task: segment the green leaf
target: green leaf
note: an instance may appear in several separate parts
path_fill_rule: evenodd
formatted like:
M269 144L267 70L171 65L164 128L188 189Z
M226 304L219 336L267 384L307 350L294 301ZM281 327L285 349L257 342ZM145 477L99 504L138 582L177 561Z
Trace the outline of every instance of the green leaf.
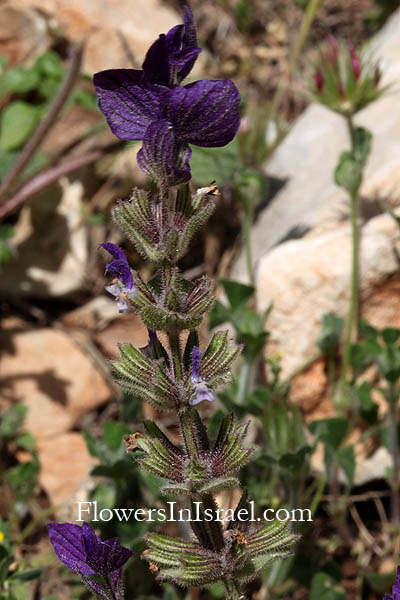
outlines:
M11 564L13 559L11 555L6 548L6 547L0 545L0 583L5 581L7 577L10 564Z
M33 489L36 484L39 471L39 463L36 461L28 461L28 462L18 465L7 471L7 478L10 484L18 495L20 496L20 500L31 497Z
M352 152L346 151L341 154L338 165L335 170L334 178L337 185L346 190L349 194L354 195L357 193L362 181L362 169L359 163L354 156Z
M213 307L209 317L209 328L212 329L230 320L231 312L218 300L216 300Z
M349 424L347 419L340 417L331 417L333 418L322 419L313 421L309 424L309 428L312 433L319 436L322 441L333 450L337 450L346 436Z
M362 166L364 166L370 152L372 137L371 131L361 127L356 127L354 134L354 147L355 157L358 163Z
M378 574L374 572L371 572L365 569L361 569L361 573L368 583L372 589L380 594L384 594L390 590L396 578L396 573L395 571L388 573L382 574Z
M37 108L23 101L15 101L7 105L2 114L0 128L0 148L5 151L17 149L23 144L35 128L38 118L38 113Z
M27 582L36 579L40 576L42 570L38 569L31 569L20 573L16 573L12 575L12 576L8 578L8 581L13 582Z
M232 309L235 310L247 302L253 296L255 289L253 286L246 285L238 282L226 279L221 279L221 283L228 300Z
M123 437L131 432L128 426L122 423L116 422L106 422L103 427L103 431L104 441L111 450L116 451L120 448L123 443Z
M60 57L55 51L50 50L39 57L38 57L35 63L35 68L43 75L59 79L62 79L64 75L64 68Z
M359 409L360 415L363 420L370 425L375 425L378 421L378 416L379 408L377 403L373 401L371 394L371 386L369 382L365 381L359 386L356 390L357 397L359 401Z
M5 93L9 92L13 93L24 94L34 89L38 86L40 78L39 73L34 70L29 70L20 66L19 66L8 69L0 79L0 92Z
M72 101L86 109L91 110L97 110L97 99L94 93L90 92L87 90L77 89L72 95Z
M355 462L354 445L349 445L339 449L336 456L338 464L342 468L346 475L348 479L350 485L352 485L354 479L355 467Z
M396 342L400 337L400 329L394 328L384 328L381 334L384 341L386 345L391 346L389 345L394 345Z
M322 323L322 327L317 339L317 344L323 355L329 357L334 356L337 352L344 326L344 320L342 317L338 317L333 311L324 315Z
M0 421L0 438L4 438L8 439L14 437L22 425L29 408L22 404L16 404L9 409L9 410L2 414Z
M311 587L310 600L346 600L346 594L342 591L337 588L333 579L328 575L324 573L317 573L313 578Z
M242 168L239 155L239 146L236 138L229 145L219 148L210 148L192 147L191 168L193 179L202 186L207 185L212 181L216 181L218 185L231 184L236 178L238 173Z

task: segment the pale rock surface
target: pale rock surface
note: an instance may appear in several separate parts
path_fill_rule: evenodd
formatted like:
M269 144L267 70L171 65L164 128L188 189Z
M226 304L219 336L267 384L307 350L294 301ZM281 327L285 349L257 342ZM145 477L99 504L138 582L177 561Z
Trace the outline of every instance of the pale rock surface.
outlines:
M82 207L84 188L81 181L62 178L58 184L36 196L30 204L25 205L20 214L15 229L15 235L10 242L15 257L1 268L0 291L18 296L23 295L39 297L58 297L68 295L81 289L84 281L88 255L88 241L86 225L82 216Z
M74 432L64 432L56 437L39 439L38 448L41 466L39 477L40 484L46 491L53 506L64 505L69 507L69 511L73 516L74 521L77 517L77 501L87 501L86 492L81 499L77 493L87 480L91 468L98 462L88 452L85 441L80 433ZM59 476L62 471L62 477Z
M113 393L107 382L96 366L73 340L65 332L54 329L31 329L29 325L21 321L8 320L1 324L0 345L2 349L1 366L0 407L6 409L15 402L21 402L28 407L24 428L35 436L41 465L40 482L54 505L68 502L69 497L79 489L88 478L88 474L95 461L89 454L81 434L69 430L78 424L81 417L89 411L95 409L111 399Z
M348 201L345 192L336 186L333 180L333 173L341 152L349 148L348 134L344 120L338 115L319 105L312 104L299 118L265 167L265 174L282 182L283 186L259 216L253 228L253 254L258 279L263 278L259 266L261 259L275 246L287 239L300 237L310 229L329 229L349 214ZM374 56L380 60L383 73L382 84L394 84L386 96L359 113L356 118L357 124L369 128L373 135L372 151L368 160L364 182L361 191L365 212L372 213L378 209L377 200L385 199L396 205L400 201L400 84L400 11L398 9L374 40L373 47ZM231 277L246 282L247 276L244 251L242 252L232 271Z
M273 249L260 260L257 290L257 302L260 310L266 309L272 300L274 307L268 320L268 328L271 332L269 351L280 353L282 357L282 375L288 376L314 354L316 350L315 344L324 314L334 311L340 315L346 315L349 302L349 286L351 267L351 232L349 224L341 224L332 230L318 235L307 236L299 240L291 240ZM360 287L362 300L370 302L375 288L381 286L388 278L398 273L399 265L397 254L400 250L400 229L390 215L381 215L368 221L361 231L360 255L361 261ZM371 310L370 318L373 325L378 325ZM394 301L400 310L400 299L398 295Z
M0 336L2 351L2 385L0 392L1 403L22 402L29 408L26 420L26 428L39 439L56 438L77 424L83 415L108 401L112 394L110 388L102 374L97 370L94 364L65 332L54 329L30 329L28 325L17 327L5 323Z

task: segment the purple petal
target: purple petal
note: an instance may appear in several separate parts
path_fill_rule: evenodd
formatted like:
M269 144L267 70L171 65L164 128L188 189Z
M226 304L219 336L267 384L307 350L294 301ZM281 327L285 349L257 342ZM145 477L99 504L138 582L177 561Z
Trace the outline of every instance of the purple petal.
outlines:
M195 47L190 47L181 50L175 53L174 58L174 69L176 73L175 78L177 84L180 84L188 75L192 69L197 58L201 51L201 48Z
M130 69L112 69L99 72L94 75L94 85L98 99L99 108L103 112L112 131L119 138L125 140L141 140L150 122L156 118L160 111L161 91L155 86L149 87L144 84L142 71Z
M82 528L78 525L67 523L62 524L50 523L47 526L51 543L57 556L61 562L74 571L80 573L88 575L97 573L87 562L85 549L82 536Z
M228 80L213 81L201 80L180 88L172 90L166 96L166 111L167 120L171 122L174 128L177 140L181 142L188 142L199 146L210 147L224 146L232 140L238 130L240 122L239 108L240 96L238 91L234 84Z
M115 260L111 261L106 268L106 273L112 273L119 279L128 290L134 289L134 285L132 273L127 259L123 251L117 245L110 243L103 243L99 245L112 255Z
M170 52L167 37L165 34L161 34L157 40L152 45L147 52L145 60L143 64L143 71L146 79L150 82L162 85L168 87L170 86L171 73L170 72L169 56Z
M124 251L118 246L114 244L109 242L107 242L100 244L100 246L105 249L108 253L112 255L113 258L117 260L119 259L123 260L127 262L127 260Z
M200 376L200 366L202 354L200 348L197 346L195 346L192 351L192 377L198 379Z
M121 546L119 538L114 538L103 542L94 532L90 525L84 523L82 527L83 543L85 547L87 556L87 563L94 569L96 573L105 576L121 568L124 563L132 556L132 552L128 548Z
M191 155L191 151L187 144L180 144L176 142L174 131L171 125L164 120L159 120L152 123L147 130L143 141L143 145L137 156L137 160L140 167L146 174L158 181L163 181L170 185L175 185L190 180L190 171L189 160Z
M191 10L188 6L185 6L184 15L184 29L183 46L197 46L197 34L193 14Z

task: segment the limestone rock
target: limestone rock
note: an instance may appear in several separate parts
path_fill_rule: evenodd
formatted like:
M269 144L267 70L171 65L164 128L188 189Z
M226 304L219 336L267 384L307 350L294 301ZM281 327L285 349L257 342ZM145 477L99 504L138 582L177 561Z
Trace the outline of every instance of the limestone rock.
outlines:
M66 333L53 329L30 329L27 324L23 327L7 326L7 323L0 334L0 345L3 349L2 364L2 384L0 391L1 403L22 402L29 408L25 426L39 440L50 438L57 440L58 436L75 426L85 413L96 408L111 398L111 391L105 379L92 362L72 340Z
M58 185L37 195L31 203L23 207L15 228L15 235L10 242L15 254L14 258L2 267L2 275L0 279L0 291L18 296L23 295L39 297L58 297L68 295L81 289L84 279L88 255L87 232L81 210L84 191L82 181L62 178Z
M46 438L39 440L38 449L41 466L39 477L39 482L47 493L53 506L63 504L69 507L75 520L77 516L77 506L70 506L71 496L76 494L88 477L90 471L97 461L89 455L84 439L80 433L72 432L67 432L59 435L55 438ZM79 500L86 501L86 494ZM63 472L60 478L60 468Z
M281 353L283 376L288 376L316 352L315 344L324 314L334 311L340 315L347 314L349 299L349 286L351 266L351 233L349 224L343 224L330 231L316 235L309 235L302 239L289 241L274 248L260 260L257 281L257 302L260 310L265 310L272 300L274 307L268 320L268 328L271 332L269 351ZM381 215L370 220L361 230L360 257L361 261L360 288L363 301L367 304L374 306L373 298L375 289L381 290L387 280L398 272L398 261L397 254L400 249L400 231L394 220L388 215ZM392 298L393 312L400 310L400 296ZM376 323L374 311L369 310L368 315L373 325L382 325L382 318Z

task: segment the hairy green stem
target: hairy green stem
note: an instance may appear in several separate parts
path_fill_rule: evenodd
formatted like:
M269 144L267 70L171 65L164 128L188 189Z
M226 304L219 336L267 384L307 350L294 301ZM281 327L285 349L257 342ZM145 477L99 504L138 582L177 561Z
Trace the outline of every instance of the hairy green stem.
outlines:
M227 580L224 580L224 584L226 591L226 600L239 600L245 597L240 593L234 581L229 579L225 579Z
M350 366L351 350L351 346L353 338L354 330L358 328L358 292L359 270L359 242L358 219L358 205L357 194L351 195L351 215L352 237L352 256L351 279L350 301L345 342L342 369L342 381L345 385L347 381Z
M359 313L358 299L359 277L359 239L358 216L358 188L350 195L351 207L352 254L351 277L350 302L345 341L341 374L341 381L343 389L347 383L350 366L351 348L354 332L358 333ZM351 115L346 119L348 127L351 143L352 151L356 151L355 129Z

